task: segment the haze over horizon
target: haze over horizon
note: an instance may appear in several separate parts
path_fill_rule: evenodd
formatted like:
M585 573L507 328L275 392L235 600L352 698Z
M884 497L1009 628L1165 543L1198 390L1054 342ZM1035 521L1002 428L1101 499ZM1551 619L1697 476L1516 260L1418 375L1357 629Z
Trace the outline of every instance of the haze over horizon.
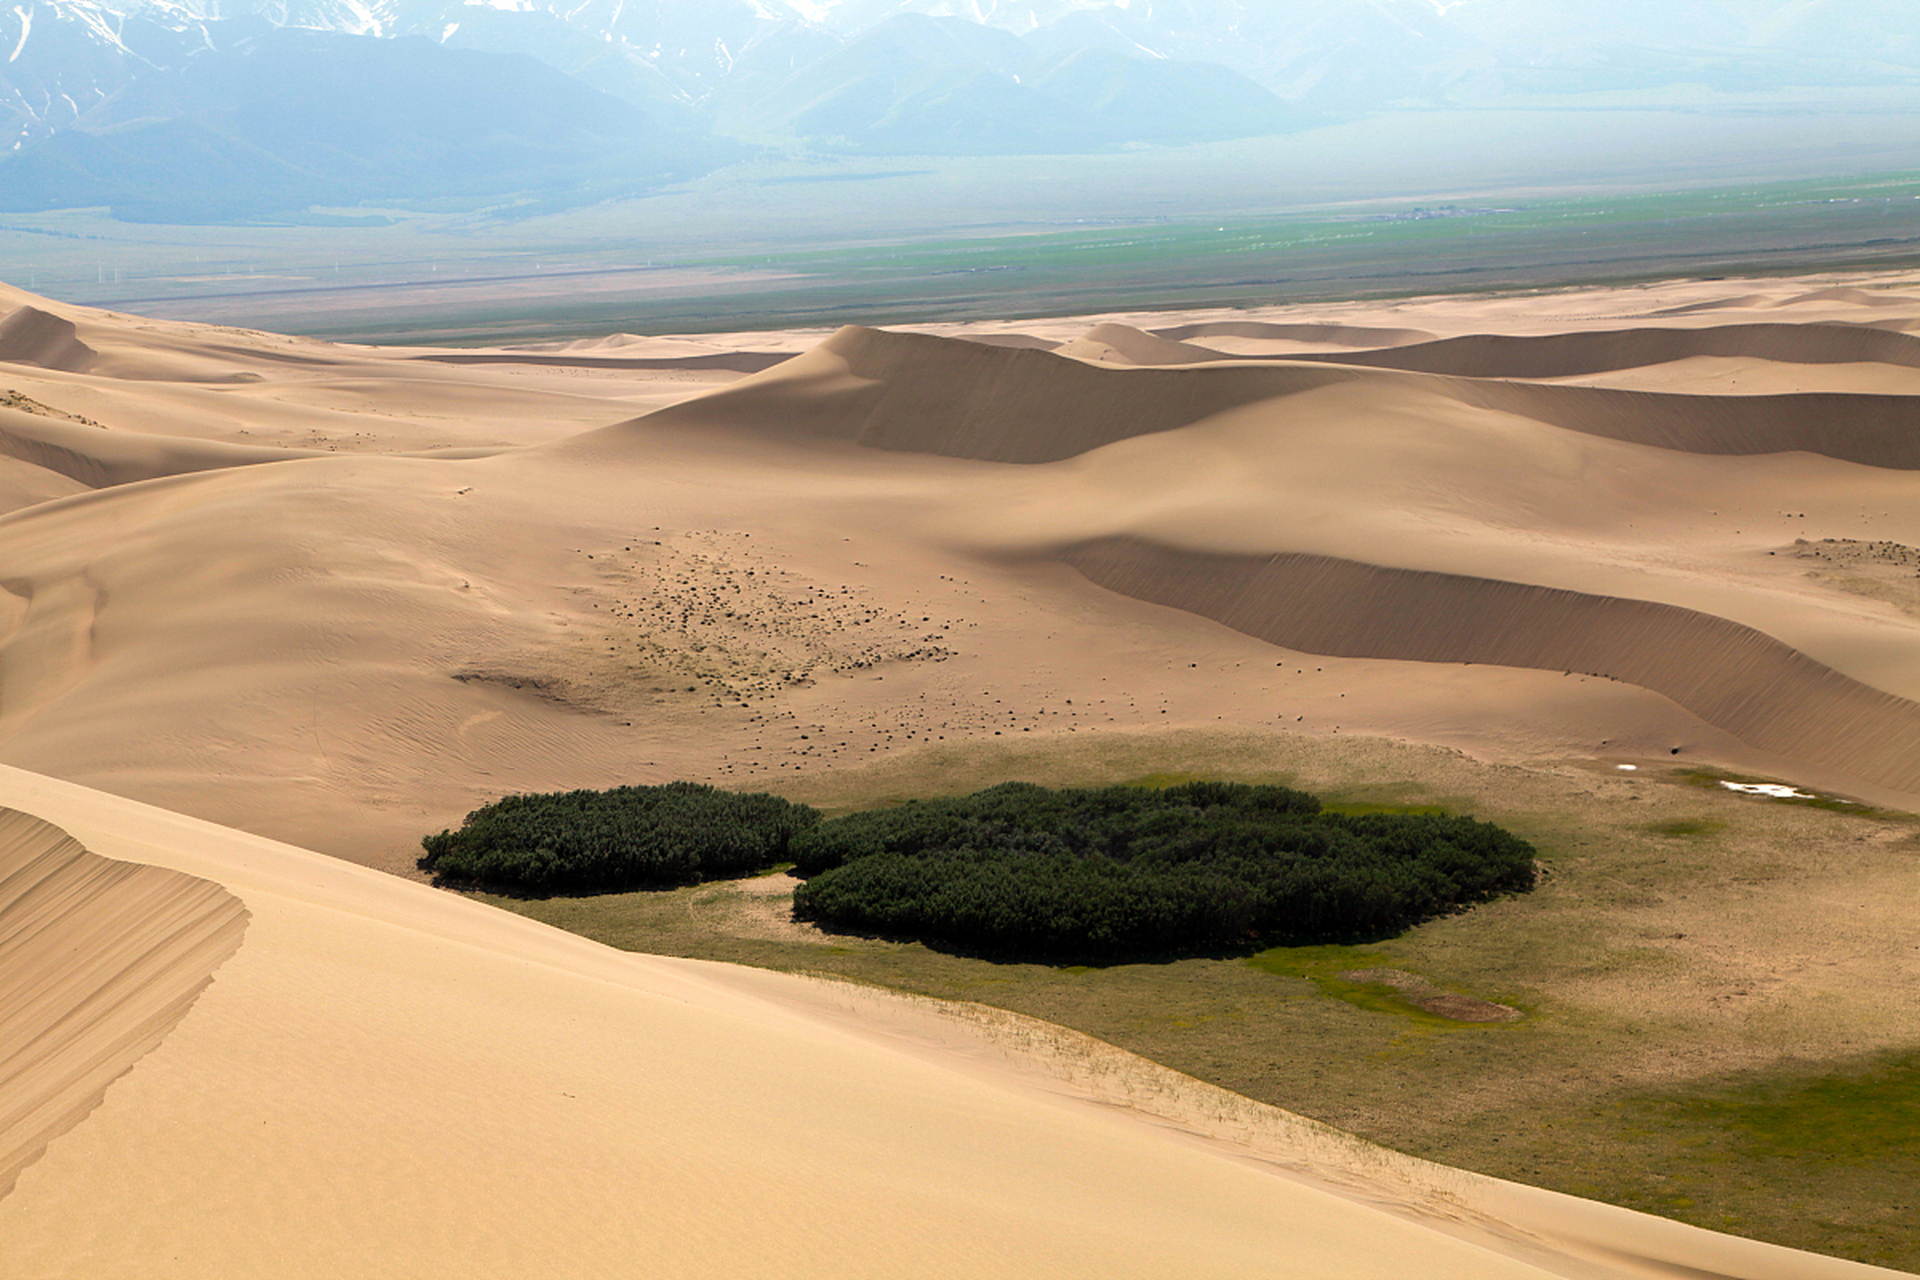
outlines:
M1488 147L1518 148L1546 186L1575 173L1610 182L1635 168L1668 175L1690 150L1713 178L1711 149L1757 150L1756 121L1775 131L1774 177L1907 167L1920 148L1920 7L1912 0L1699 0L1590 7L1549 0L1298 0L1294 3L892 0L713 0L707 3L447 3L443 0L205 3L195 0L31 0L0 15L0 212L106 206L117 218L155 224L311 219L310 209L393 208L513 217L672 194L707 173L773 162L832 165L852 159L1133 153L1149 176L1170 151L1253 138L1293 138L1309 170L1329 162L1315 135L1393 118L1442 164L1456 151L1464 183L1483 182ZM1378 198L1433 190L1436 175L1383 150L1347 157L1350 192ZM1526 136L1543 114L1562 121L1552 136ZM1852 126L1863 114L1878 123L1878 146ZM1791 122L1825 126L1825 151ZM1660 120L1690 122L1678 139Z

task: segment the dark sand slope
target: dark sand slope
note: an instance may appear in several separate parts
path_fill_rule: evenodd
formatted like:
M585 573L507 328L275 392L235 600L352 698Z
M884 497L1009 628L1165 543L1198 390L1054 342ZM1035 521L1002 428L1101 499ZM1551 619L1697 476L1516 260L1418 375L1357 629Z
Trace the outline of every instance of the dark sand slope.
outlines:
M252 446L114 431L0 405L0 452L26 466L62 476L88 489L100 489L163 477L314 456L314 451ZM0 506L7 511L20 504Z
M851 440L871 447L1000 462L1056 462L1126 438L1187 426L1229 409L1340 384L1376 381L1589 434L1667 449L1729 455L1803 451L1876 467L1920 469L1920 417L1910 396L1828 393L1744 397L1691 395L1509 382L1295 363L1226 363L1197 367L1103 368L1044 351L995 348L957 340L848 327L815 350L712 395L653 414L649 425L748 425L777 432Z
M0 1198L12 1190L21 1171L98 1105L108 1086L162 1041L241 943L249 915L240 900L216 884L180 872L95 856L58 828L25 813L0 809Z
M1541 379L1576 376L1664 363L1701 356L1755 359L1806 364L1869 362L1920 368L1920 338L1884 329L1850 324L1804 324L1766 323L1693 328L1649 328L1542 335L1468 335L1379 350L1303 354L1289 358L1468 377Z
M1148 331L1154 336L1182 342L1213 337L1230 337L1367 348L1398 346L1432 341L1437 336L1425 330L1348 325L1283 323L1255 321L1212 321L1157 328Z
M1311 555L1211 556L1122 538L1083 543L1061 557L1087 578L1106 589L1201 615L1289 649L1334 656L1510 666L1603 675L1659 692L1706 721L1762 749L1812 760L1897 790L1920 790L1920 705L1847 678L1757 630L1712 615L1652 602L1604 597L1504 581L1388 568Z
M79 340L76 326L70 321L29 305L13 309L0 318L0 361L68 371L83 371L95 358L97 353Z

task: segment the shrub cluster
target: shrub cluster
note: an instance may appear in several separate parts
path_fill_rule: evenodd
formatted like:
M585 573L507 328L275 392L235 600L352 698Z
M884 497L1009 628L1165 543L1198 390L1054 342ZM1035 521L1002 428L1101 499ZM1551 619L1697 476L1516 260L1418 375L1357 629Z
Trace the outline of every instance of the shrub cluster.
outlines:
M740 794L688 781L658 786L510 796L469 813L459 829L425 837L419 865L446 878L538 893L618 891L746 874L785 861L792 838L819 820L815 810L765 793Z
M818 824L794 838L790 854L809 881L795 893L795 915L843 928L952 944L990 954L1107 959L1260 943L1385 936L1466 904L1533 885L1533 848L1492 824L1452 816L1329 815L1312 795L1277 787L1198 783L1157 791L1126 787L1057 791L1015 782L960 799L920 802Z

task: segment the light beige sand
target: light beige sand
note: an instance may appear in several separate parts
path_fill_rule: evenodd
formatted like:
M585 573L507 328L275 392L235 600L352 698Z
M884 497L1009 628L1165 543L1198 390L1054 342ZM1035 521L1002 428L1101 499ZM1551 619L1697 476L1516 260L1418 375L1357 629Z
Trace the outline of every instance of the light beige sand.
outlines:
M959 739L1199 727L1398 736L1505 760L1662 758L1733 767L1912 807L1920 653L1913 565L1920 513L1909 280L1727 282L1173 317L1128 315L931 331L633 338L494 352L381 351L88 311L5 290L0 311L0 536L8 561L0 628L0 759L397 871L410 869L420 835L507 791L697 777L745 786ZM1080 565L1114 538L1188 575L1192 608ZM1346 596L1288 614L1263 563L1347 565ZM1642 392L1631 381L1703 362L1721 382L1764 378L1768 393Z
M25 893L5 906L8 985L40 989L53 1027L95 1005L100 990L166 1014L107 1068L132 1070L78 1103L59 1066L90 1051L40 1027L0 1041L0 1113L57 1112L68 1122L0 1202L9 1276L627 1276L1384 1277L1744 1277L1791 1280L1887 1274L1426 1165L1221 1092L1042 1024L767 973L619 953L501 912L318 855L16 770L0 770L0 805L51 821L0 819L0 885L65 877L65 892ZM91 924L94 944L75 968L73 938ZM168 991L150 993L149 969L165 966Z

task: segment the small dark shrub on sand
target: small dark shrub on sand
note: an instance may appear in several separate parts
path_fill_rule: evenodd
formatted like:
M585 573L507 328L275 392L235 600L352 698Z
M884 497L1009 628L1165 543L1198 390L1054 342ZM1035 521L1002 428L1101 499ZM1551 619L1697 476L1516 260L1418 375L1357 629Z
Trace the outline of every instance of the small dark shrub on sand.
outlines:
M1324 814L1316 797L1281 787L1200 782L1161 790L1122 787L1059 791L1012 782L965 798L912 803L822 823L796 835L790 854L807 881L795 893L795 915L838 928L936 942L1008 957L1112 959L1274 943L1380 938L1468 904L1533 887L1534 849L1492 824L1450 816Z
M458 830L425 837L419 866L446 878L535 893L618 891L742 875L784 862L793 836L818 821L817 811L765 793L741 794L687 781L657 786L510 796L471 812Z

